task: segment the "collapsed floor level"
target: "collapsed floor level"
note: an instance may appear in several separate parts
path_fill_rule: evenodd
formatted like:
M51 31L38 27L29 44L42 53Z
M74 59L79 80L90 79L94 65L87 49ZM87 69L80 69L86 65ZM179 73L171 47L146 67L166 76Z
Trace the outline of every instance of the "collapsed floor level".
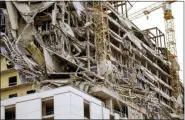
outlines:
M176 109L180 106L182 109L182 97L175 98L172 94L173 93L172 82L172 77L170 74L170 63L166 57L167 51L165 45L164 34L157 29L160 35L155 35L151 37L148 31L142 31L127 18L121 15L124 11L121 14L118 9L120 3L122 8L126 3L114 2L28 2L17 2L5 2L6 7L1 9L1 17L5 24L1 35L1 40L4 47L1 47L1 53L13 63L20 72L22 81L27 81L35 84L38 92L46 89L59 87L67 85L71 85L79 89L100 99L112 109L116 109L122 117L127 117L123 111L128 106L136 109L128 112L134 113L136 112L144 114L148 118L152 118L161 119L166 118L170 119L174 117L170 113L177 113Z

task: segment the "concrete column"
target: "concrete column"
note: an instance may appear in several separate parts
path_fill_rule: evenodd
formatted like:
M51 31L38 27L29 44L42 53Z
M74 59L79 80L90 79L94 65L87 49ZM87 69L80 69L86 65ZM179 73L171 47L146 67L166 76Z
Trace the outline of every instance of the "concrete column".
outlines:
M145 66L148 70L148 65L146 61L145 64Z
M166 78L166 82L169 86L169 80L167 76Z
M134 119L134 116L132 114L132 108L128 106L128 119Z
M103 119L110 119L110 110L106 108L103 107Z
M111 112L113 112L114 106L113 100L112 99L108 99L107 101L106 99L106 107L110 109Z
M156 73L157 77L159 77L159 74L158 69Z
M1 115L0 119L5 119L5 107L3 106L1 106Z

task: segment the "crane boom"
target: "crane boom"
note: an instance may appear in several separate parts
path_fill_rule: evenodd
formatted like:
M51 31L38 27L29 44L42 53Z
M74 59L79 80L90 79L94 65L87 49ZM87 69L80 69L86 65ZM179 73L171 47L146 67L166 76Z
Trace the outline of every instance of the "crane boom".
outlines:
M149 6L134 13L130 15L129 14L129 19L132 21L144 16L149 14L154 11L162 7L166 4L168 3L166 2L158 2L156 3L155 3Z
M164 12L165 26L166 38L167 42L167 46L170 53L168 57L173 57L177 58L176 42L175 35L174 24L172 12L171 7L171 3L175 2L177 0L172 0L170 1L158 2L151 5L134 13L130 15L129 14L129 19L131 20L135 20L143 16L147 15L156 10L160 8L163 8Z

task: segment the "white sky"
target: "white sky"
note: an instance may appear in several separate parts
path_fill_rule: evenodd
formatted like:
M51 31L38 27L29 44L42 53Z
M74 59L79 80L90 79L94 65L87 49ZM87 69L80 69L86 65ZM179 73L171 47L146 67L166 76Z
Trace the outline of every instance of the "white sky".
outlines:
M180 79L183 80L183 2L174 2L176 3L172 3L172 13L174 17L174 21L175 31L176 40L177 50L178 62L180 66L180 70L179 75L180 73ZM159 9L149 14L149 18L147 21L146 16L143 16L143 17L136 19L138 20L133 21L141 30L148 29L146 28L158 27L164 34L165 32L165 28L164 23L163 12L162 8ZM134 13L134 12L144 8L152 4L157 3L155 2L138 2L136 3L135 3L133 8L127 13L129 14ZM135 2L130 2L133 3Z

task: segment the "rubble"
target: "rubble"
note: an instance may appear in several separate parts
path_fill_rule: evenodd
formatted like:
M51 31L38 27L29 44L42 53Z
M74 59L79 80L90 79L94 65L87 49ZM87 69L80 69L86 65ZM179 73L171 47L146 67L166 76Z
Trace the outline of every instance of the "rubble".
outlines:
M157 74L155 76L153 72L148 70L147 63L151 65L156 70L160 72L170 81L171 77L168 72L163 66L170 66L164 56L156 52L153 45L141 31L127 18L121 15L116 9L114 5L108 2L76 2L72 1L64 2L60 1L56 2L25 2L11 1L6 3L6 9L0 9L5 18L5 30L3 35L1 32L1 41L3 41L3 47L1 47L1 53L12 62L16 65L24 79L21 79L31 82L41 90L53 88L68 85L72 85L90 94L101 90L100 89L106 88L109 94L119 101L125 103L124 99L129 102L128 107L132 103L138 105L138 110L145 107L147 114L147 118L155 118L160 119L164 118L171 119L170 110L161 103L154 99L157 94L164 96L167 100L171 101L171 97L157 88L155 84L162 84L171 91L173 91L169 84L162 81ZM151 59L163 63L159 65L157 62L153 62ZM149 59L148 54L153 57ZM143 66L142 62L146 63ZM103 6L105 8L98 8ZM104 21L98 21L102 19Z

